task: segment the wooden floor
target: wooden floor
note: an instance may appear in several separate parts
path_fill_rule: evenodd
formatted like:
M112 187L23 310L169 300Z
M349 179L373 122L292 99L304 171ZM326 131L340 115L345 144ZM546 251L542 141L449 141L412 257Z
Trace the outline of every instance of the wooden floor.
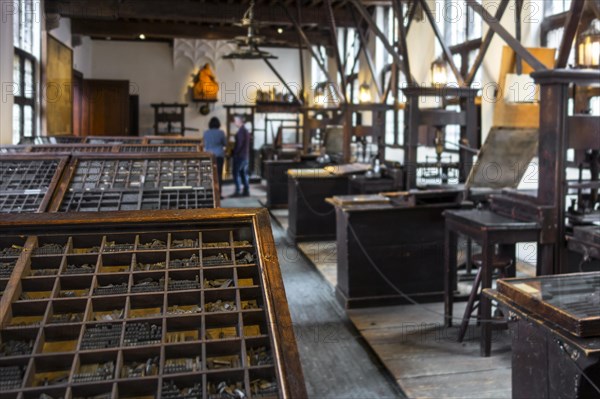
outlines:
M334 297L333 289L298 250L296 246L287 241L285 231L277 223L273 223L273 230L289 306L296 335L308 393L310 398L321 399L341 399L400 398L405 397L393 378L364 341ZM260 206L256 198L236 198L223 200L223 207L253 207ZM251 193L260 195L260 190L252 186ZM231 186L224 189L225 197L232 190Z
M507 331L494 332L494 337L492 357L482 359L479 355L478 327L470 326L465 343L456 342L457 328L445 329L442 324L443 314L443 303L422 305L409 305L352 310L347 312L351 321L391 374L406 395L412 398L506 398L511 397L511 368L510 337ZM300 250L333 289L337 283L336 266L337 258L335 242L307 242L297 244ZM286 210L275 212L275 219L284 225L287 219ZM455 315L462 315L465 303L458 303L455 308ZM467 292L470 288L468 282L460 289Z

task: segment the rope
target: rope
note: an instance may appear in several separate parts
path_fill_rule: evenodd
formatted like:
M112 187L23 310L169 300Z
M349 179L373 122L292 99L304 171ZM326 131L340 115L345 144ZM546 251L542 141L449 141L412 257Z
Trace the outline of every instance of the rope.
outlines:
M319 212L314 209L307 200L297 181L295 181L295 185L300 196L307 207L311 213L315 214L316 216L323 217L327 216L335 212L335 208L327 212Z
M446 315L442 313L432 309L426 307L422 304L416 301L397 287L395 285L382 271L376 264L367 252L363 245L360 241L354 229L351 224L348 224L349 229L356 241L361 251L365 256L372 267L377 273L386 283L387 285L395 291L401 296L412 304L416 305L429 312L435 314L444 318L445 321ZM505 322L492 319L487 321L482 319L481 322L503 323ZM459 320L462 322L463 318L452 317L452 320Z

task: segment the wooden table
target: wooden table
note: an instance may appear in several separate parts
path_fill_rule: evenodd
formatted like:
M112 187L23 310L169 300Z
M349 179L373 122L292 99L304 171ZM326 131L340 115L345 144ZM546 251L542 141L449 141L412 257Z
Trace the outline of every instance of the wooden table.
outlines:
M501 246L501 251L514 257L516 244L520 242L533 242L538 240L540 229L537 223L520 221L499 215L489 210L474 210L444 211L445 221L445 290L445 322L448 327L452 325L454 296L453 289L456 280L457 258L457 247L458 235L461 234L481 244L483 261L482 270L482 289L490 288L492 283L493 263L496 243ZM491 317L491 300L482 296L480 300L480 310L482 330L480 340L482 356L489 356L491 351L491 323L488 322Z

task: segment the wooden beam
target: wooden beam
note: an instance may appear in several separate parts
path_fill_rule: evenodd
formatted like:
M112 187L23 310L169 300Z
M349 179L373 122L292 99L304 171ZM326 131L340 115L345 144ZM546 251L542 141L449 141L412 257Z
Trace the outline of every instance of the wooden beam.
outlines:
M329 18L329 27L331 40L335 58L338 70L341 86L343 88L342 93L344 102L347 102L346 88L347 89L344 65L341 58L339 47L338 39L336 22L335 21L335 17L331 2L333 0L325 0L327 10Z
M563 34L557 58L555 65L555 69L565 68L567 64L570 53L572 49L574 39L577 33L584 9L585 2L583 0L579 1L572 1L570 9L564 25Z
M364 20L366 21L370 28L381 41L383 45L388 52L392 57L397 64L402 64L402 61L396 50L389 41L385 34L381 31L373 19L371 15L364 5L362 4L360 0L349 0L355 7Z
M144 0L45 0L45 10L47 14L59 14L64 17L75 18L112 20L143 19L160 21L221 23L229 24L238 23L248 8L248 2L237 1L233 2L220 2ZM255 19L265 24L291 26L283 10L266 3L257 3L254 9ZM323 4L315 7L302 6L303 26L327 26L327 13ZM345 9L335 9L336 19L339 26L352 26L350 17Z
M286 7L281 3L278 3L287 15L289 20L290 20L304 43L319 67L326 77L327 81L335 92L336 96L343 101L346 97L340 92L340 88L331 77L321 58L315 51L312 44L304 31Z
M518 41L502 26L498 20L489 14L486 9L474 0L467 0L467 5L471 7L476 12L481 15L483 20L489 25L490 29L494 30L516 53L536 71L542 71L548 69L536 58Z
M364 56L372 79L374 84L375 84L378 96L381 100L382 96L382 92L379 85L379 81L376 74L375 69L375 65L370 52L368 48L368 39L362 29L350 4L348 4L352 18L355 23L356 29L360 42L360 50L362 50Z
M515 0L515 37L517 41L521 42L521 21L522 11L524 0ZM517 53L516 58L516 74L521 76L522 70L522 64L520 56Z
M470 87L479 69L488 50L492 40L495 33L494 29L489 29L486 33L485 37L480 47L475 60L465 80L466 85ZM496 12L495 18L500 21L508 5L508 0L502 0Z
M301 78L301 89L300 98L303 104L306 98L306 89L304 61L304 55L303 51L302 40L300 36L298 36L298 43L299 59ZM300 0L296 0L297 14L298 21L301 25L302 17L302 9Z
M155 23L151 22L133 22L78 19L71 19L72 34L96 37L109 37L117 39L136 39L142 32L149 38L189 38L213 40L230 40L238 36L245 36L247 31L239 27L215 27L211 28L194 24L187 24L168 22ZM264 29L266 39L272 39L282 42L283 47L298 47L298 39L296 33L290 29L280 34L275 33L268 35ZM305 34L311 42L317 44L328 44L328 36L322 31L310 31Z
M443 39L441 33L438 28L437 23L428 5L426 0L420 0L421 5L428 19L436 37L442 48L444 56L457 80L459 86L465 86L465 82L453 59L452 54Z
M397 17L399 23L398 29L400 45L400 50L402 54L403 64L404 73L408 84L411 85L414 83L411 72L408 54L407 41L407 33L406 29L404 25L403 10L403 4L401 0L397 0L395 9L399 15Z

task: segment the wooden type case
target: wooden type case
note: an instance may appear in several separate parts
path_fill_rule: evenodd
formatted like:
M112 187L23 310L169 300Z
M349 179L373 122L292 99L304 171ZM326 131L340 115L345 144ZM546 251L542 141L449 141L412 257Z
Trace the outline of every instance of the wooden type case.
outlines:
M503 279L498 281L497 288L498 292L512 300L525 310L551 321L575 336L584 337L595 337L600 336L600 272L590 272L588 273L579 273L526 278Z
M58 183L67 162L67 154L3 154L0 158L0 213L22 213L43 212L47 210L52 194Z
M83 219L80 214L41 214L36 218L8 214L1 228L0 250L6 247L11 258L19 257L10 280L2 279L4 294L0 300L0 375L6 376L0 384L0 397L21 399L38 398L43 394L53 398L105 397L110 398L232 398L215 392L234 392L238 389L249 398L304 398L306 393L267 211L253 209L228 209L147 212L97 213Z
M161 209L193 209L220 206L220 198L214 157L208 153L147 153L125 154L74 154L54 196L49 210L53 212L92 211L156 210Z

